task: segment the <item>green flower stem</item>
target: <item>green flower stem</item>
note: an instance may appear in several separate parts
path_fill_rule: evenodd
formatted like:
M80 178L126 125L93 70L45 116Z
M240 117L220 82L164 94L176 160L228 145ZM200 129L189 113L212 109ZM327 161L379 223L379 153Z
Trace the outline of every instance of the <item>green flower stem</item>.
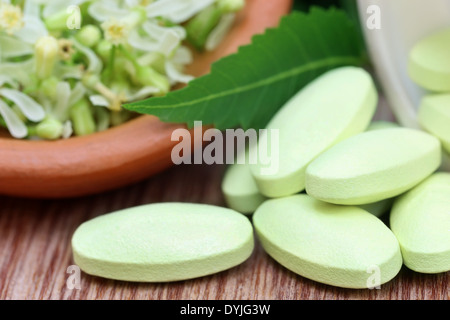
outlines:
M81 136L91 134L96 131L96 127L95 123L94 118L91 112L89 103L86 99L82 99L70 108L70 116L73 126L74 131L76 135Z
M46 118L35 127L35 132L38 137L49 140L54 140L58 139L62 136L63 132L63 124L59 121L53 118Z
M221 17L223 13L219 7L215 5L211 5L202 11L189 21L187 25L186 24L187 39L197 50L202 51L203 49L209 34L219 22Z
M137 69L141 68L141 66L138 62L136 58L122 45L119 45L119 48L121 52L134 66Z
M136 77L141 84L145 86L153 86L159 89L161 95L163 95L170 91L170 85L169 81L167 77L159 73L151 67L142 67L137 70Z
M95 86L94 89L98 92L102 94L110 103L109 109L117 111L121 110L122 96L118 95L112 91L102 83L98 82Z
M118 111L121 110L121 105L123 98L122 96L115 93L107 87L102 83L97 75L86 74L82 80L84 85L90 89L95 90L106 98L110 103L109 109Z
M147 67L142 66L137 62L136 58L129 53L123 46L119 46L120 49L124 56L128 58L132 63L136 70L136 81L140 84L146 86L153 86L159 89L161 95L166 94L170 89L170 84L168 78L164 75L159 73L151 67L147 66Z
M113 80L112 78L114 65L115 61L116 53L117 46L115 44L111 49L109 54L109 58L107 64L107 66L102 76L102 80L105 82Z
M135 69L132 63L125 57L121 55L116 55L114 66L113 68L114 72L114 81L112 82L118 82L116 81L130 83L130 77L134 77L135 73Z

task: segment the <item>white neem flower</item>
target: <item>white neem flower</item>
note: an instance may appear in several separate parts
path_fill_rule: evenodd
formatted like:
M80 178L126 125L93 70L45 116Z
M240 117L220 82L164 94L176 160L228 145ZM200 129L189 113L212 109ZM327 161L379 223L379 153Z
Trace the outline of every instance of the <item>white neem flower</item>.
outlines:
M113 18L102 23L101 26L104 32L105 39L111 42L112 44L117 45L122 44L126 44L130 30L130 26L126 22L119 20Z
M164 27L158 24L156 20L153 19L142 24L142 34L137 30L132 31L129 38L129 44L134 48L149 52L154 51L161 53L166 56L170 56L186 37L186 32L184 28L179 26L173 27Z
M135 8L128 11L127 14L120 19L114 17L110 18L102 23L101 26L104 32L105 39L116 45L121 44L126 44L131 30L135 29L138 26L146 19L145 10L139 8Z
M25 138L28 134L28 130L24 122L12 108L5 102L1 98L5 98L13 102L14 104L27 119L36 122L43 120L45 116L45 113L43 107L25 94L15 89L4 88L0 88L0 110L0 114L5 122L8 129L12 136L16 138ZM12 82L12 79L3 79L3 84Z
M4 88L0 88L0 97L3 97L13 102L20 110L26 118L34 122L38 122L44 119L45 115L45 111L41 105L27 95L19 91L14 89Z
M146 51L155 51L168 56L179 46L182 40L186 38L186 32L183 27L179 26L166 27L159 25L158 20L148 16L148 10L154 13L152 5L163 0L155 1L149 0L145 1L135 0L130 0L126 1L126 6L121 5L118 1L98 1L93 3L88 10L90 15L95 19L99 21L103 21L102 28L104 32L105 39L116 45L128 43L135 49ZM190 0L186 3L178 0L172 1L166 8L168 13L172 13L187 10L186 5L192 4ZM195 5L197 11L207 3L215 0L197 0L203 3L199 6ZM165 13L161 10L160 13Z
M28 132L27 128L23 122L15 112L4 102L0 98L0 114L3 118L10 133L13 137L18 138L24 138L27 136Z
M25 2L22 12L21 7L12 5L7 2L0 2L0 55L4 58L11 58L23 56L33 53L33 46L39 38L46 36L48 32L44 24L40 18L39 11L39 6L33 1L29 0Z
M48 32L39 14L39 5L33 1L27 0L24 5L23 12L20 6L11 5L10 3L6 2L0 3L0 31L4 31L7 35L12 36L28 44L33 44L40 38L47 35Z
M15 6L8 3L0 3L0 30L4 30L10 35L19 30L24 26L23 15L21 8L17 5Z

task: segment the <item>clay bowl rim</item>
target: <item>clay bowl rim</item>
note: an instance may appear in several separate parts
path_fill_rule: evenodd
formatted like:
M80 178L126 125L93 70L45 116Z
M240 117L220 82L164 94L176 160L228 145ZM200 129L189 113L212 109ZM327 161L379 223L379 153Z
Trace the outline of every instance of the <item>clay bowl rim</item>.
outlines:
M185 128L185 125L164 123L154 116L142 115L123 124L104 131L85 136L72 137L66 140L48 141L34 141L0 137L0 149L2 154L0 161L0 194L32 198L60 198L82 196L109 190L142 180L173 165L170 159L170 151L176 142L170 141L171 132L178 128ZM207 73L212 62L219 58L235 52L240 45L249 43L252 36L262 32L267 28L277 26L280 18L291 10L292 0L247 0L246 5L226 39L216 51L202 55L200 69L194 62L193 66L188 67L188 71L197 76ZM199 56L195 54L194 61L199 61Z

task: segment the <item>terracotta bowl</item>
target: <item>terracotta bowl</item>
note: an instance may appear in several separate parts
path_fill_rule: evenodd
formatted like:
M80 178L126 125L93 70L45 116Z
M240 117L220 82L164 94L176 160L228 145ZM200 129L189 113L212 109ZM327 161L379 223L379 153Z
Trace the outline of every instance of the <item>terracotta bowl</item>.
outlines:
M17 140L5 137L0 139L0 194L34 198L54 198L82 196L112 189L142 180L171 166L171 151L176 142L171 142L171 133L182 125L162 123L154 116L141 116L124 124L106 131L86 136L57 141L33 141ZM254 34L262 33L266 28L278 25L280 17L290 11L292 0L247 0L245 9L241 12L233 28L217 50L204 54L196 54L194 61L187 72L197 76L207 73L212 62L236 51L239 46L249 43Z

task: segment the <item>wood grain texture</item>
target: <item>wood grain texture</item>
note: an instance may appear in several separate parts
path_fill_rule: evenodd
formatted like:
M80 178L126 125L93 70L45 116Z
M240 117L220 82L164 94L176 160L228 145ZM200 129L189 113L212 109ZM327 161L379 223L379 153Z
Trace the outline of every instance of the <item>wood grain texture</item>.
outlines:
M310 281L287 270L265 254L258 243L251 258L239 266L215 275L192 280L173 283L150 284L113 281L81 274L81 290L69 290L65 284L69 275L66 271L68 266L73 264L70 240L74 231L80 223L96 216L132 206L155 202L170 201L195 202L219 205L224 204L220 189L220 184L224 167L192 165L175 167L143 182L122 189L88 197L63 200L35 200L0 197L0 299L267 299L436 299L449 300L449 273L434 275L419 274L404 268L394 280L382 286L380 290L354 290L337 288Z

